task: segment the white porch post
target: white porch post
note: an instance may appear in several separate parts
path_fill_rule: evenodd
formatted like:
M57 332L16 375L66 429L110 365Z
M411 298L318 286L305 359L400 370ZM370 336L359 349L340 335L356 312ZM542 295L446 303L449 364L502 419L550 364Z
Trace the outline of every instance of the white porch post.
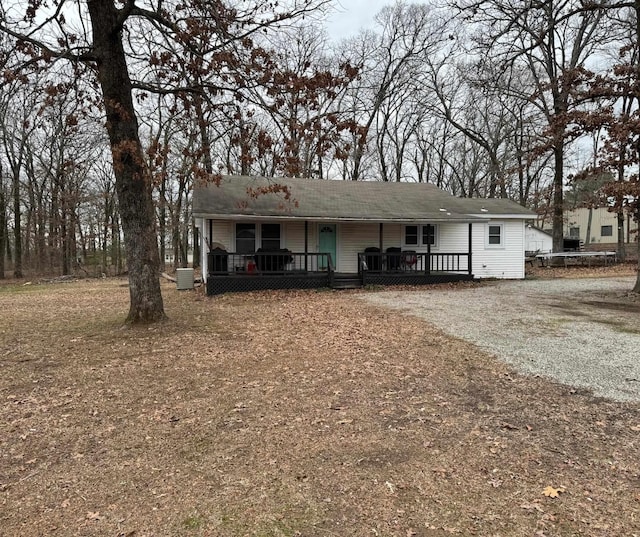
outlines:
M468 274L471 275L473 274L472 267L472 223L469 223L468 226Z

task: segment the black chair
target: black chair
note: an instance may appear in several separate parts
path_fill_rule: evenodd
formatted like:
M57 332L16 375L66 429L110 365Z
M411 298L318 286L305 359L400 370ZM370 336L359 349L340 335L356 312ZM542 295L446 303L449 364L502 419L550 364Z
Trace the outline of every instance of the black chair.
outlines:
M397 271L401 269L401 248L397 247L388 247L386 251L387 269L391 271Z
M229 255L226 250L222 248L217 247L209 251L208 258L209 272L228 272L228 259Z
M285 248L276 250L266 250L260 247L256 252L254 259L258 270L263 271L280 272L284 271L286 265L293 261L293 256L291 255L291 251Z
M283 271L285 270L286 266L293 262L294 258L290 250L282 247L279 251L279 255L277 256L277 260L278 270Z
M381 252L380 248L376 247L369 247L364 249L365 255L365 260L367 267L369 271L381 271Z

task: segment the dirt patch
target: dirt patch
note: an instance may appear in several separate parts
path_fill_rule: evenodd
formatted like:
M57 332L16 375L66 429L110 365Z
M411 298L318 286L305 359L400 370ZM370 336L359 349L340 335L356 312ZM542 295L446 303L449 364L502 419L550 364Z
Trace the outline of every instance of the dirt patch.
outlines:
M640 313L640 302L639 304L635 298L631 300L624 296L616 296L609 300L604 299L596 300L582 300L581 302L586 305L617 311L623 312Z
M169 321L151 328L121 330L129 295L124 281L109 280L58 285L0 286L0 362L3 374L0 383L0 534L10 536L318 536L339 535L436 536L454 535L629 536L639 532L640 407L593 398L585 391L522 375L467 343L451 338L421 319L366 304L347 292L271 292L206 298L202 294L163 285ZM563 490L556 499L542 495L547 486Z
M534 279L554 279L561 278L565 279L578 278L591 278L633 275L637 274L638 266L637 262L622 263L594 266L589 266L575 265L566 267L562 266L541 266L535 262L533 265L528 264L525 266L527 278Z

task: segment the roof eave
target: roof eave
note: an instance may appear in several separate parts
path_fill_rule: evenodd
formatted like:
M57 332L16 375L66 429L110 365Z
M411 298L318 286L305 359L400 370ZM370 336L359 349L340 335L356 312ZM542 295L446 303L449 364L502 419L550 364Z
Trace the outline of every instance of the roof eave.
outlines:
M479 217L472 215L452 215L448 217L423 217L409 218L405 217L391 218L378 218L374 217L370 218L329 216L301 215L263 215L238 213L234 214L220 214L200 212L194 212L194 217L199 218L217 220L303 220L330 222L351 222L374 223L418 223L422 222L451 223L477 223L487 221L486 217Z
M484 220L493 219L512 219L529 220L535 218L535 215L523 214L508 214L492 213L488 213L476 214L472 213L471 216L475 216Z

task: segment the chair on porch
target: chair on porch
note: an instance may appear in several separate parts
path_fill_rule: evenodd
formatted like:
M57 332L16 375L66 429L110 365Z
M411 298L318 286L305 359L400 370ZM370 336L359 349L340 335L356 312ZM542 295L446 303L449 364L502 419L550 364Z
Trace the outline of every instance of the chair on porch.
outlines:
M401 263L403 271L413 271L417 269L417 252L414 250L406 250L402 251L401 258Z
M228 263L229 255L227 251L224 246L216 242L216 247L212 248L209 252L208 262L209 264L209 272L224 273L228 272Z
M388 247L385 252L386 256L387 269L390 271L397 271L401 270L402 263L401 252L401 248L397 247Z
M369 271L380 271L382 267L381 268L381 263L382 257L380 248L376 247L368 247L364 249L365 255L365 261Z
M287 266L294 260L290 250L284 248L273 250L258 248L254 257L256 268L261 271L274 272L280 272L285 271Z

